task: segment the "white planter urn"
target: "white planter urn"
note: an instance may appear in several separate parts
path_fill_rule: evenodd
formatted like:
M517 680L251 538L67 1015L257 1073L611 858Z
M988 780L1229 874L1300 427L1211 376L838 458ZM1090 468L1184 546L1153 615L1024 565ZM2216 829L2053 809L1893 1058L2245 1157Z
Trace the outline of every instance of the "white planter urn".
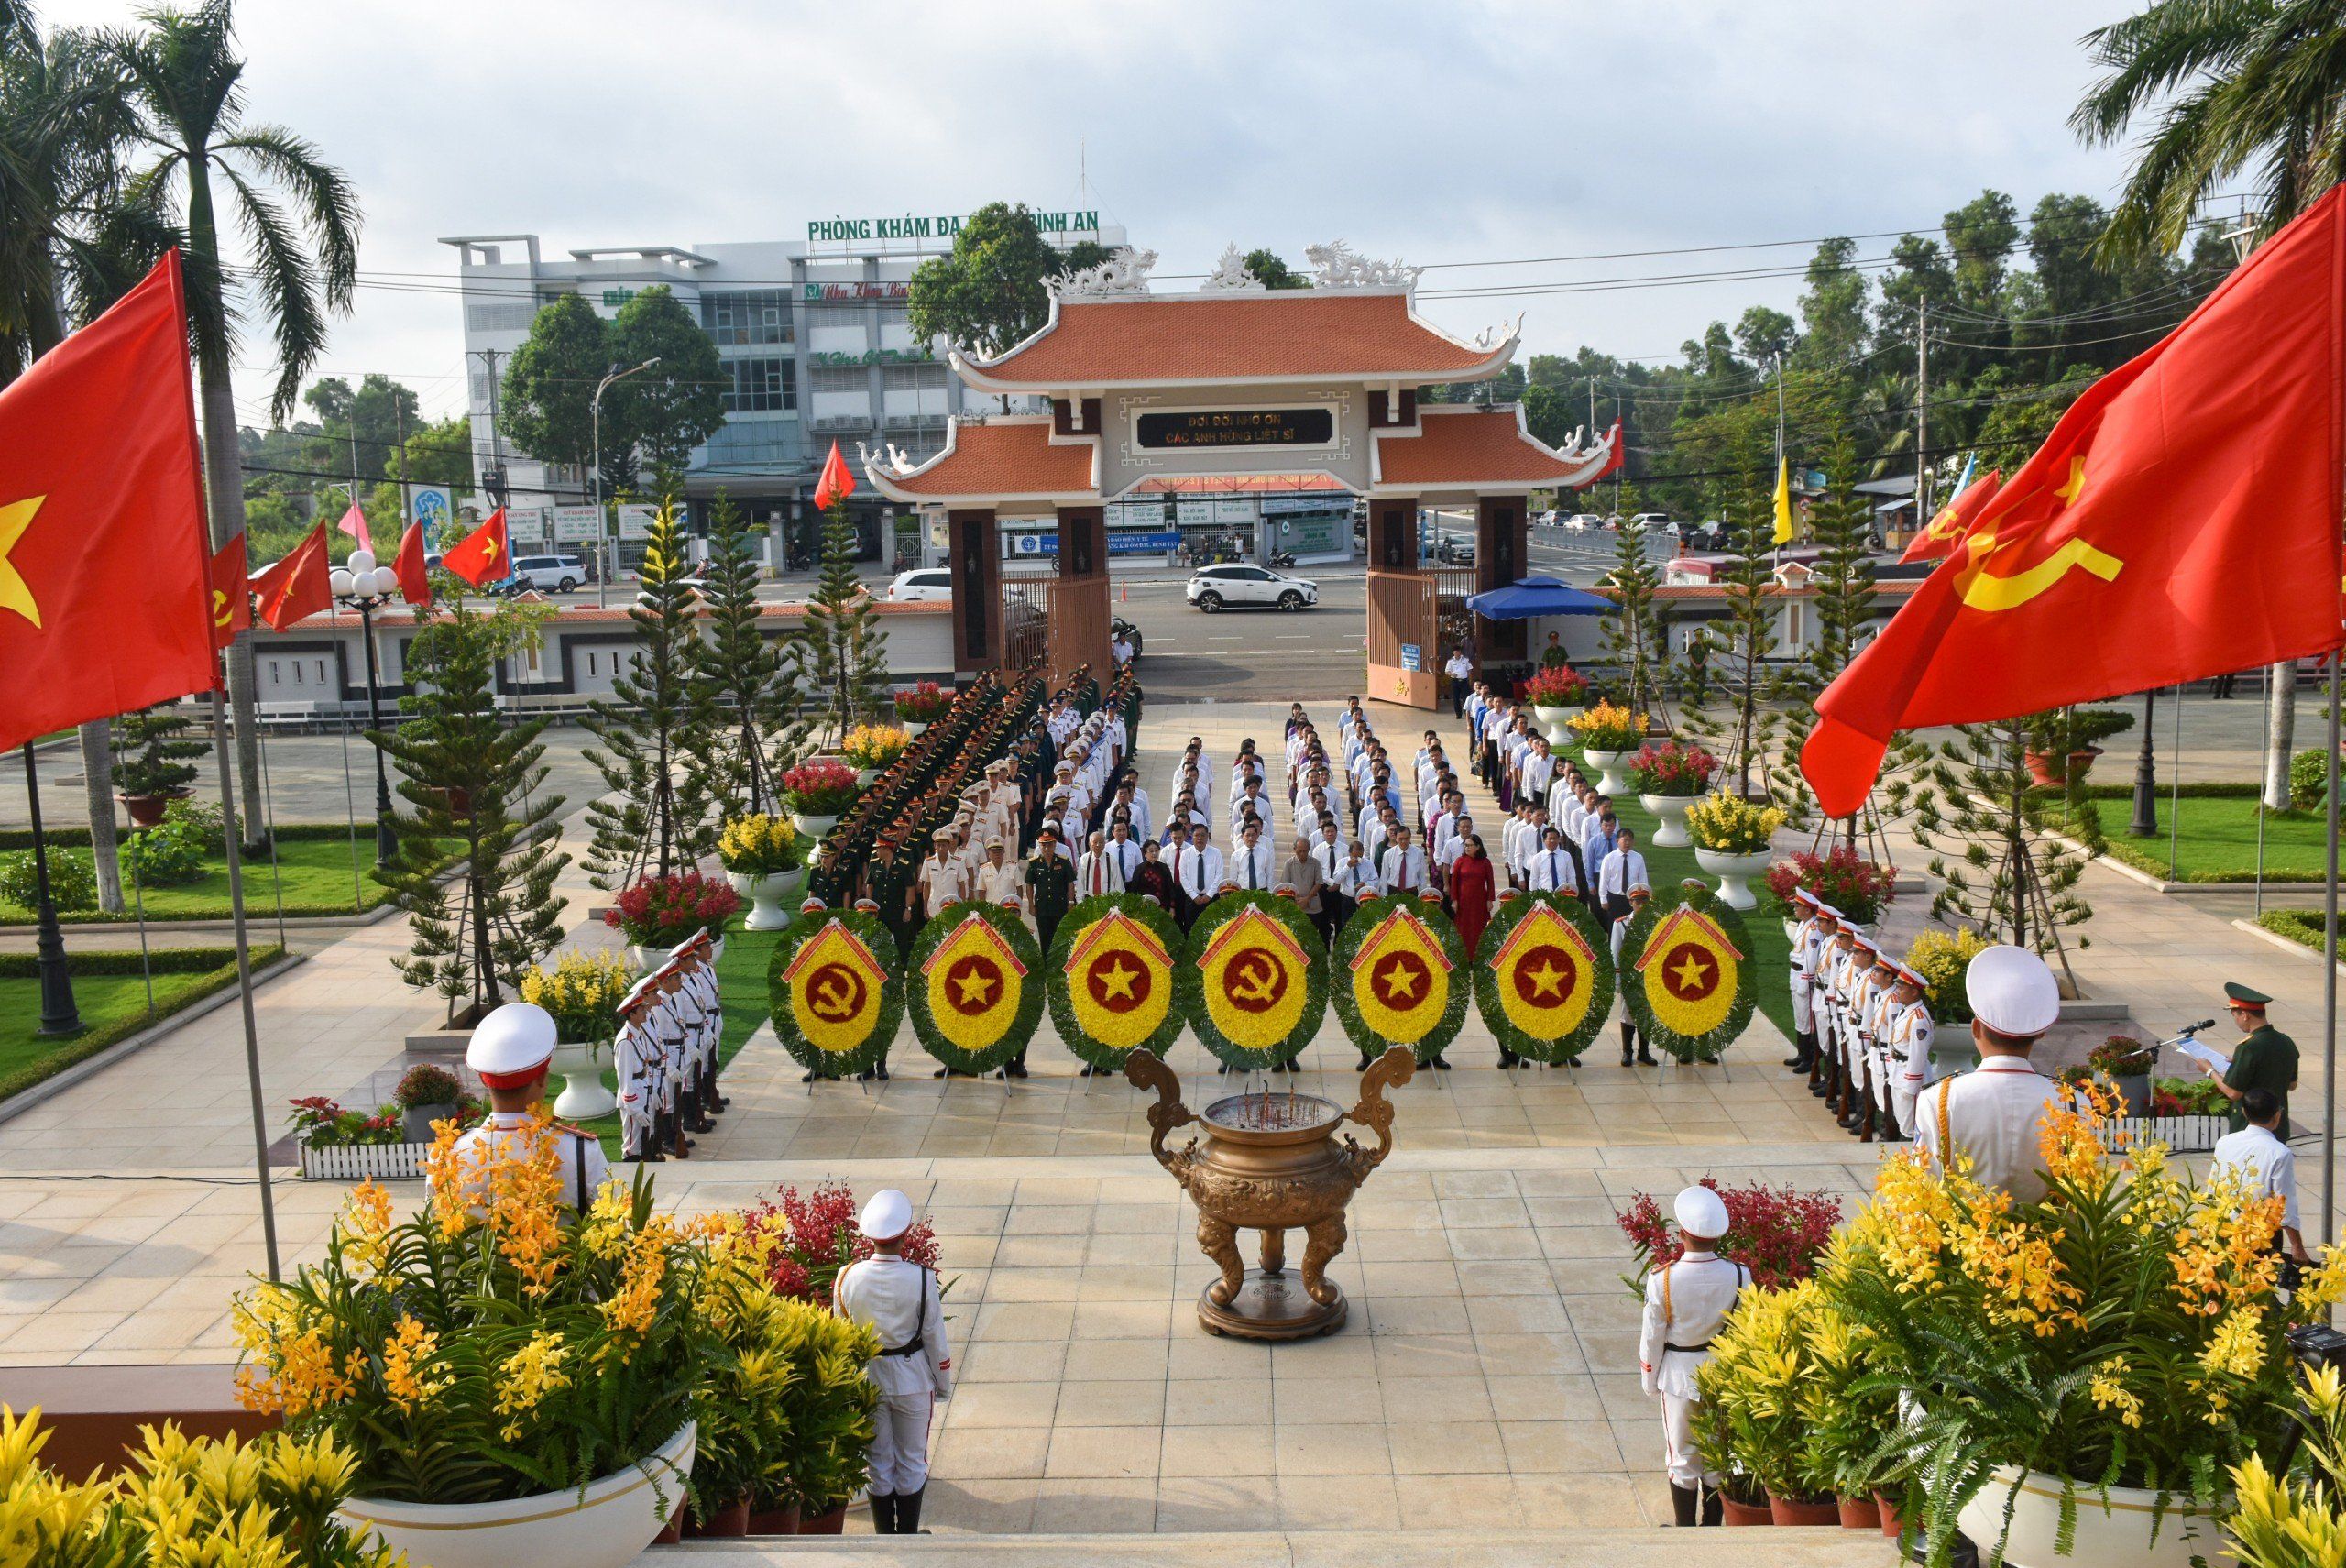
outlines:
M857 769L856 775L858 785L868 788L878 777L879 770L871 768Z
M1692 841L1685 825L1685 817L1688 810L1703 797L1696 795L1660 795L1641 794L1639 797L1641 806L1657 819L1658 825L1650 842L1656 848L1682 848L1690 846Z
M924 732L928 727L927 722L909 719L900 719L901 726L908 737L916 737Z
M564 1075L565 1087L552 1106L555 1117L573 1122L587 1120L608 1114L618 1109L614 1093L602 1082L602 1072L608 1062L608 1047L601 1042L558 1042L553 1058L552 1071Z
M639 971L647 973L656 967L666 962L669 956L669 949L654 946L643 946L630 944L626 948L629 963Z
M794 828L801 835L819 839L827 835L839 823L839 814L822 815L803 813L794 810L789 815Z
M778 930L788 924L792 916L784 903L794 895L804 880L804 869L797 868L765 875L729 872L726 878L736 893L752 904L744 924L749 930Z
M592 1481L586 1487L493 1503L427 1504L352 1497L336 1510L336 1518L354 1530L370 1528L407 1553L410 1563L435 1568L515 1568L521 1564L561 1563L564 1568L623 1568L640 1556L672 1516L682 1514L697 1430L689 1420L674 1436L641 1462Z
M1747 854L1730 854L1697 846L1694 850L1697 862L1705 873L1719 877L1718 899L1728 907L1738 911L1754 909L1759 902L1748 884L1749 879L1764 875L1774 859L1770 850Z
M1628 793L1628 784L1624 771L1625 764L1634 753L1628 751L1609 751L1585 748L1582 755L1589 764L1600 770L1601 776L1596 787L1601 794L1617 799Z
M1533 710L1535 718L1543 728L1546 737L1553 747L1561 747L1571 740L1570 719L1577 714L1577 709L1534 705Z
M1998 1466L1990 1481L1958 1513L1958 1527L1979 1546L1983 1560L1995 1541L2005 1540L2003 1561L2013 1568L2189 1568L2196 1557L2213 1563L2222 1555L2223 1533L2215 1518L2192 1512L2171 1497L2165 1510L2157 1510L2155 1491L2112 1486L2106 1495L2080 1482L2075 1495L2075 1536L2069 1554L2056 1552L2063 1484L2058 1477ZM2004 1510L2008 1497L2012 1507L2009 1537L2004 1534Z

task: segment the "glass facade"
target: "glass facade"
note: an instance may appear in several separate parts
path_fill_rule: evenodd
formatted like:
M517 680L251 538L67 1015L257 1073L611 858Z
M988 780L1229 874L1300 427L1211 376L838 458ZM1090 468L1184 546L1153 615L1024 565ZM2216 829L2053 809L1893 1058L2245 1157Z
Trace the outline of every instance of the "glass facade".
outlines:
M785 345L793 341L792 302L784 291L746 291L708 293L702 297L703 326L719 346Z
M729 413L792 411L797 408L795 362L785 356L758 356L728 360L722 365L728 379L723 395L723 409Z

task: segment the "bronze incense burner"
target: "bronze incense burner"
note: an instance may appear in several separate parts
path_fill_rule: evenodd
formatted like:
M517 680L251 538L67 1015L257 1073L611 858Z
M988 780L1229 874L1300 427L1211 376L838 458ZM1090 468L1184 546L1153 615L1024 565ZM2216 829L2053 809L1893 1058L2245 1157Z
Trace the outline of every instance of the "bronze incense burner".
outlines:
M1135 1050L1124 1069L1133 1085L1156 1091L1159 1099L1149 1109L1153 1156L1180 1184L1198 1207L1200 1245L1222 1271L1198 1302L1200 1323L1212 1333L1260 1340L1291 1340L1332 1332L1346 1321L1344 1292L1324 1272L1346 1244L1345 1206L1361 1183L1392 1152L1395 1109L1384 1091L1411 1080L1416 1061L1409 1047L1395 1045L1363 1074L1360 1101L1348 1112L1321 1096L1278 1091L1227 1096L1212 1102L1202 1116L1185 1107L1177 1076L1146 1050ZM1291 1277L1286 1269L1285 1232L1301 1228L1307 1239L1300 1268ZM1262 1232L1259 1269L1247 1269L1236 1238L1241 1228ZM1205 1129L1177 1151L1166 1148L1168 1135L1190 1123ZM1336 1132L1347 1119L1376 1134L1374 1148Z

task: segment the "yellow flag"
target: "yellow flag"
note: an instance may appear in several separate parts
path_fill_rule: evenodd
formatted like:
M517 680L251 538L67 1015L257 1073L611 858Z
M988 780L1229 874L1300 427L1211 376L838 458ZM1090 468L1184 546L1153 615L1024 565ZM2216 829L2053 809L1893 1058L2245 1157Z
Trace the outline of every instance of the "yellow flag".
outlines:
M1778 546L1791 543L1793 537L1793 526L1789 481L1788 459L1780 457L1779 475L1773 495L1774 542Z

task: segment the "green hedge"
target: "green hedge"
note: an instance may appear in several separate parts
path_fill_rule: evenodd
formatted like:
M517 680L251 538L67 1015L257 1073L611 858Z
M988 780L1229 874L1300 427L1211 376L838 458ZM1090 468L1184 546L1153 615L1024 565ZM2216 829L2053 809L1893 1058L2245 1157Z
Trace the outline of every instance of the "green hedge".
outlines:
M234 963L233 947L160 948L149 951L146 967L155 973L199 973ZM135 949L71 953L68 954L68 970L74 974L110 975L135 975L142 972L141 954ZM36 978L38 972L37 954L22 952L0 952L0 978ZM272 944L266 948L256 945L249 949L255 968L263 961L262 953L280 951Z
M325 823L280 823L273 829L277 838L285 840L317 840L349 838L351 831L350 825ZM87 848L91 843L90 829L86 827L45 827L43 835L50 846ZM35 847L30 828L0 828L0 852L27 850ZM125 837L135 830L125 817L117 822L118 836ZM375 830L371 824L360 824L359 836L362 841L371 838Z
M2164 838L2134 841L2114 834L2105 841L2103 855L2160 880L2178 885L2249 883L2257 880L2254 866L2224 866L2195 871L2187 868L2172 876ZM2318 884L2325 879L2320 873L2277 869L2268 864L2262 880L2267 884Z
M2261 786L2253 782L2202 782L2183 784L2178 786L2160 784L2155 791L2162 803L2173 795L2181 798L2253 798L2261 793ZM2090 783L2081 786L2082 795L2094 799L2132 799L2134 786L2132 783L2121 784Z
M2325 948L2325 915L2321 909L2276 908L2268 910L2258 917L2258 925L2319 953Z
M203 973L202 979L175 998L154 1017L141 1014L60 1042L53 1050L0 1078L0 1102L8 1099L236 983L233 949L159 949L151 954L159 972ZM194 955L225 953L227 959L207 972L191 968L165 969L165 962ZM129 959L128 970L93 967L84 973L137 973L138 954L110 953L83 956L73 962L78 965L92 959ZM256 972L284 956L284 948L272 945L249 949L250 964ZM11 979L23 976L11 967L5 971ZM11 962L24 955L4 955Z

